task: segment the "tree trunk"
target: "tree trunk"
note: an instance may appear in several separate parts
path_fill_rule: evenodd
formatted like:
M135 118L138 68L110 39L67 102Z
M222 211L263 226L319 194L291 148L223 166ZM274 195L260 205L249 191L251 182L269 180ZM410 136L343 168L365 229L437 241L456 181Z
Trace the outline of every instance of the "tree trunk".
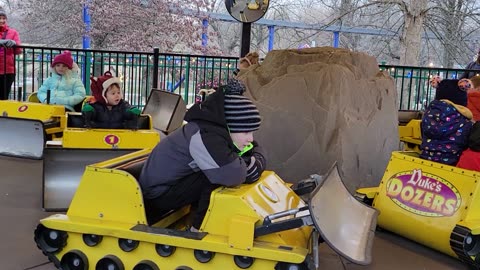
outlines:
M410 1L404 1L402 4L402 10L404 14L404 28L400 38L400 65L414 66L418 66L419 62L421 45L421 38L424 20L425 20L427 4L428 0L412 0Z

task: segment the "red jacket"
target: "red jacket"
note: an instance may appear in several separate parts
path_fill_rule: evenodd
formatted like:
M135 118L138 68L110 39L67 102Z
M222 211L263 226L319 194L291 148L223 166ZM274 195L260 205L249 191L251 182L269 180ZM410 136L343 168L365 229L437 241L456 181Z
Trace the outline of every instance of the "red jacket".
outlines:
M22 49L18 47L12 48L4 48L0 47L0 74L15 74L15 66L14 55L22 53ZM2 27L0 27L0 38L5 39L10 39L15 41L17 46L21 45L18 32L12 28L11 28L6 24ZM6 64L5 61L5 51L6 53ZM4 71L6 67L6 72ZM6 35L4 33L7 32Z
M472 112L474 121L480 121L480 91L472 90L468 92L468 98L467 105L468 109Z
M468 169L469 170L480 171L480 152L476 152L470 149L465 149L467 150L463 151L458 162L456 166L460 168Z

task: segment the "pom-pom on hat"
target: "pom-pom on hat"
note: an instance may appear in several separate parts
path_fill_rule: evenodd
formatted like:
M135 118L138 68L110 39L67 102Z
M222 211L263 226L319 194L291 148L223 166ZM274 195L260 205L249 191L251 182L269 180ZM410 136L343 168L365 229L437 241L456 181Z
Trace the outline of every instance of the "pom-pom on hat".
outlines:
M460 80L452 79L445 79L440 82L436 90L435 100L439 100L446 99L458 105L466 106L467 104L467 92L461 89L458 84Z
M92 77L90 78L91 82L91 84L90 88L94 97L96 101L105 104L107 104L106 93L109 87L114 84L117 84L120 89L121 89L121 82L119 78L112 75L110 71L106 71L102 76L98 77Z
M229 81L227 85L222 86L221 89L224 93L225 96L224 101L224 110L226 122L230 132L232 133L251 132L259 129L261 122L261 118L257 108L250 99L242 95L245 90L245 87L241 81L234 79Z
M240 80L233 78L231 79L229 79L226 85L221 85L220 88L225 94L232 95L243 95L243 94L246 90L246 88L244 84Z
M458 83L459 88L463 91L467 91L471 89L473 85L471 80L469 79L463 78L465 79L460 79Z
M73 65L73 59L70 51L67 50L62 53L56 56L53 61L51 67L53 67L57 64L62 63L66 65L69 69L72 69Z

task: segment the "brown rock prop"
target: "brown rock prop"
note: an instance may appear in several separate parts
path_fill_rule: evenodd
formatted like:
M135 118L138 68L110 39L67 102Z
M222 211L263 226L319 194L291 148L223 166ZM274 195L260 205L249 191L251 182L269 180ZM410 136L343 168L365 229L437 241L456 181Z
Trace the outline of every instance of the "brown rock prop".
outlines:
M325 174L335 161L338 165L341 175L348 189L352 192L358 187L377 186L382 177L392 151L398 149L398 115L396 103L396 93L393 80L388 74L380 71L375 58L366 54L328 47L297 50L278 50L269 52L262 64L252 66L239 74L239 78L244 81L248 89L246 95L251 97L259 108L263 121L260 130L256 132L255 139L264 146L267 155L268 169L276 172L284 179L290 182L296 182L314 173Z

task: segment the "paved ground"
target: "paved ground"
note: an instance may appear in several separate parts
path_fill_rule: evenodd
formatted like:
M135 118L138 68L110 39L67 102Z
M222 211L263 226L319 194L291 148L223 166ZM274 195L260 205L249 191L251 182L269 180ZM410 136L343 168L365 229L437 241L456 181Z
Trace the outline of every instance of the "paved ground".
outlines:
M53 214L41 211L41 191L42 187L41 178L38 174L42 165L39 161L22 162L10 159L0 158L0 170L2 174L0 182L0 226L3 243L0 247L0 269L11 270L54 270L53 265L49 263L46 257L37 249L33 240L33 232L39 219ZM331 270L394 270L398 269L421 270L467 270L468 268L457 260L385 231L381 231L376 234L374 245L373 262L368 266L358 266L343 260L325 245L321 246L320 253L320 269Z

